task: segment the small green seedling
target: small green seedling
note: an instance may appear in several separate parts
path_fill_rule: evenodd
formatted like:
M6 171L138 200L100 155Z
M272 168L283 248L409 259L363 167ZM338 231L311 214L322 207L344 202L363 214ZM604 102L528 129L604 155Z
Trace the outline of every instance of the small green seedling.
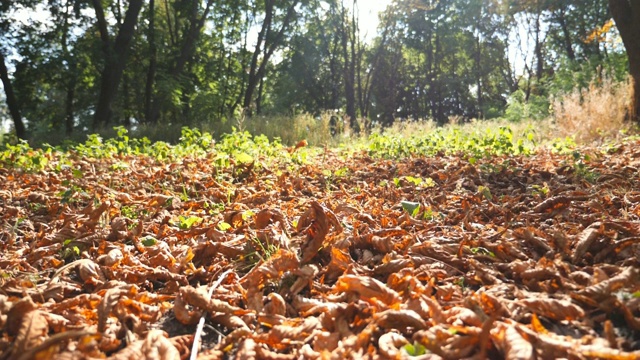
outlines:
M194 225L202 221L202 219L198 217L194 216L184 217L186 216L179 216L179 227L181 230L185 230L189 229Z
M407 201L402 201L401 204L404 210L408 212L412 216L417 216L420 210L420 203Z
M157 239L151 236L147 236L141 240L141 243L146 247L148 247L156 245L158 241Z
M417 342L413 344L410 343L405 345L401 348L410 356L419 356L424 355L428 352L424 346Z
M217 228L222 231L226 231L232 228L232 226L228 223L223 221L223 222L218 223Z

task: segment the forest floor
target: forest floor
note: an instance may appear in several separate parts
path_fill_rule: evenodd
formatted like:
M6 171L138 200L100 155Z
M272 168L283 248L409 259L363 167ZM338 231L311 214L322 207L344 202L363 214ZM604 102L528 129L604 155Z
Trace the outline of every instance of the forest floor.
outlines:
M249 162L231 161L221 168L213 154L164 162L145 155L121 155L92 158L71 153L63 161L47 155L48 166L35 172L11 166L0 167L0 214L2 218L0 266L0 359L88 359L187 359L197 348L197 359L343 359L347 358L490 359L640 359L640 141L632 140L601 148L578 148L563 155L542 149L530 155L499 155L474 159L454 154L383 159L358 151L348 156L328 148L299 163L271 161L257 157Z

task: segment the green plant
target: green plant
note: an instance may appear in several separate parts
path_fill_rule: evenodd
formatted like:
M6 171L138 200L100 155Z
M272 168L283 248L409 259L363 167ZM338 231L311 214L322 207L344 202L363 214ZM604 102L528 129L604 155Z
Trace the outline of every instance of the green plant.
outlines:
M599 176L599 174L590 168L586 163L590 161L591 157L587 154L584 154L577 150L572 152L573 164L574 169L577 175L583 178L591 183L595 182Z
M34 172L44 170L47 166L52 155L53 149L49 147L44 150L33 150L25 140L20 140L14 145L9 142L5 142L2 146L4 150L0 154L0 162L4 164L8 167L19 168Z
M147 236L141 239L142 246L143 245L147 247L153 246L157 244L158 240L152 236Z
M80 201L80 198L86 198L90 196L83 188L70 182L69 180L63 180L61 184L67 187L67 189L63 191L58 192L57 195L61 197L60 203L64 204L72 204Z
M75 244L73 239L68 239L63 242L63 246L61 252L61 257L67 262L76 260L80 258L81 250L79 246Z
M489 201L493 201L493 197L489 188L481 185L482 186L478 186L478 190L477 191L480 196L485 199Z
M528 98L526 97L525 93L521 88L510 95L507 101L507 106L505 112L505 118L513 122L517 122L530 119L539 120L543 119L549 115L550 104L547 96L542 95L530 94Z
M417 342L412 343L414 344L409 343L403 346L402 349L403 350L410 356L419 356L427 354L427 350L424 346Z
M226 231L232 228L232 227L229 223L222 221L223 222L219 222L217 226L219 230L224 231Z
M218 214L224 211L226 207L224 203L217 203L213 202L205 201L203 207L204 209L208 210L208 214L213 215Z
M546 182L542 186L535 184L531 186L533 195L539 195L546 196L549 194L550 190Z
M188 216L188 217L180 215L178 218L178 226L181 230L185 230L189 229L194 225L203 221L203 219L199 217L193 216Z
M465 279L464 277L460 277L460 278L454 281L453 283L456 285L460 286L463 290L466 289L467 285L466 284Z
M121 215L130 219L137 219L139 214L134 206L121 206L120 211Z
M402 208L406 211L412 216L414 217L418 215L420 210L420 203L407 201L402 201L401 204Z
M494 253L487 249L483 247L472 247L474 248L470 248L471 253L475 254L486 255L491 257L495 257L495 253Z

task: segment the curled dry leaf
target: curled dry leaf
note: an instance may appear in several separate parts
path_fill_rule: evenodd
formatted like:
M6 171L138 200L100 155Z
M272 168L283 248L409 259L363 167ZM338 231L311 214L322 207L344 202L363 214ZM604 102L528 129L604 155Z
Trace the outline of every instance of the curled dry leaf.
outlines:
M385 305L392 305L397 303L401 300L399 294L374 278L366 277L362 277L351 275L345 275L340 277L336 283L334 291L338 293L346 292L347 293L354 293L365 299L382 301Z
M640 270L635 267L627 267L617 275L609 279L594 285L587 287L577 293L584 299L589 299L596 302L611 297L613 292L618 290L627 286L637 286L640 281Z
M86 283L91 282L95 284L100 285L106 282L106 278L99 265L92 261L86 261L78 265L78 273L82 281Z
M410 310L394 310L390 309L374 314L374 320L379 327L388 330L394 329L399 331L402 333L408 333L410 330L413 331L421 330L426 328L427 324L420 316L417 312Z
M401 352L400 348L410 342L407 339L401 335L397 333L390 332L380 336L378 342L378 346L382 355L389 359L394 359L401 358Z
M533 208L533 211L537 213L552 212L557 212L566 208L570 205L571 199L566 196L561 195L559 196L552 197L545 200Z
M19 300L12 304L11 305L8 311L6 320L7 328L6 326L7 333L11 336L16 336L22 326L22 320L27 314L36 310L37 306L30 297L26 297Z
M317 253L322 246L326 236L329 232L331 226L335 227L338 232L342 232L342 227L333 212L316 201L311 201L311 207L298 219L297 230L300 232L306 232L306 242L302 245L300 250L301 254L301 258L300 262L304 264L310 261Z
M498 322L497 327L492 333L492 337L495 344L502 349L505 358L508 359L525 360L534 359L534 351L531 342L526 340L514 327L504 323Z
M282 230L286 232L286 226L288 223L286 218L282 212L276 209L264 209L257 213L254 218L255 224L257 229L264 229L271 224L279 223Z
M572 260L574 264L581 260L585 254L590 248L600 234L599 229L589 227L582 232L578 235L575 247L572 254Z
M49 327L46 318L40 310L34 310L25 313L19 321L20 326L14 340L14 347L12 353L12 358L17 358L28 351L44 342L48 335Z
M151 360L180 360L181 357L179 352L169 339L165 337L162 331L158 330L150 330L145 339L135 341L117 353L106 359L113 360L128 360L132 359Z
M240 281L241 286L247 291L246 295L248 304L248 308L260 312L263 305L262 299L263 291L267 281L280 278L286 272L298 269L299 263L297 256L291 251L284 249L280 249L277 253L273 255L265 262L255 267L246 275Z
M137 292L134 286L124 284L120 284L119 286L107 290L98 308L98 332L102 333L106 330L107 320L110 315L112 310L116 305L122 296L129 294Z
M539 298L537 299L524 299L517 301L521 304L525 305L533 312L540 316L544 316L556 320L568 320L568 321L581 319L586 315L583 309L567 300L561 300L546 298Z
M180 306L187 304L205 311L215 318L215 321L225 326L230 329L242 328L249 329L245 322L238 316L245 314L247 311L231 305L223 301L216 299L209 299L206 292L198 290L190 286L186 286L181 288L178 296L181 300ZM180 321L186 324L194 324L199 318L198 313L189 313L186 317L182 318L182 314ZM184 310L179 311L184 312Z
M286 303L282 296L276 293L269 293L267 296L268 301L263 310L265 314L272 315L279 315L284 316L286 313L287 304Z

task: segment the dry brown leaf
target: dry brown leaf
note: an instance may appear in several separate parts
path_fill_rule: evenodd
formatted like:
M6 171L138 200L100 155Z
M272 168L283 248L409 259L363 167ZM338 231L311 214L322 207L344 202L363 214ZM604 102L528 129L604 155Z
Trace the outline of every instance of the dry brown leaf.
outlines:
M149 360L180 360L181 358L180 354L174 345L164 335L162 331L158 330L150 330L145 339L135 341L112 356L106 358L109 360L128 360L132 359Z
M303 264L309 262L317 254L319 249L321 248L326 237L329 232L331 226L335 227L338 232L342 232L342 228L334 213L316 201L311 201L311 207L300 218L297 225L298 232L305 232L307 237L305 243L300 247L301 257L300 262Z
M46 340L49 330L47 320L40 310L31 310L33 311L26 312L19 321L20 326L14 340L13 346L12 357L17 358L26 353L31 349L38 346Z
M537 213L550 212L556 212L563 209L567 208L571 203L571 199L566 196L560 195L547 199L539 204L533 208L533 211Z
M136 291L135 287L125 284L119 284L118 286L107 290L98 308L98 332L103 333L106 329L107 324L107 320L110 315L112 310L116 305L122 296L133 293Z
M534 352L532 344L527 340L513 327L503 323L498 323L499 334L494 337L495 341L504 349L504 355L506 359L514 359L519 360L534 359Z
M624 287L640 283L640 271L634 267L627 267L617 275L609 279L588 287L578 292L579 295L597 302L611 296L613 292Z
M389 306L397 303L400 301L400 297L398 293L388 287L384 284L377 280L369 277L363 277L351 275L343 275L337 280L334 290L336 293L340 293L344 292L349 293L354 293L360 296L361 299L378 300Z
M596 228L589 227L579 234L577 238L575 247L572 254L572 262L575 264L579 262L595 241L600 235L600 230Z
M381 312L374 315L374 320L378 326L384 329L389 330L395 329L404 334L414 331L425 329L427 327L427 323L423 320L417 312L410 310L393 310L389 309Z
M556 320L568 320L568 321L581 319L586 315L583 309L567 300L562 300L547 298L538 298L536 299L524 299L517 301L521 304L529 308L533 312L540 316L544 316Z
M402 358L402 354L400 348L410 342L407 339L401 335L397 333L390 332L382 335L378 340L378 346L382 355L389 359L397 359Z

